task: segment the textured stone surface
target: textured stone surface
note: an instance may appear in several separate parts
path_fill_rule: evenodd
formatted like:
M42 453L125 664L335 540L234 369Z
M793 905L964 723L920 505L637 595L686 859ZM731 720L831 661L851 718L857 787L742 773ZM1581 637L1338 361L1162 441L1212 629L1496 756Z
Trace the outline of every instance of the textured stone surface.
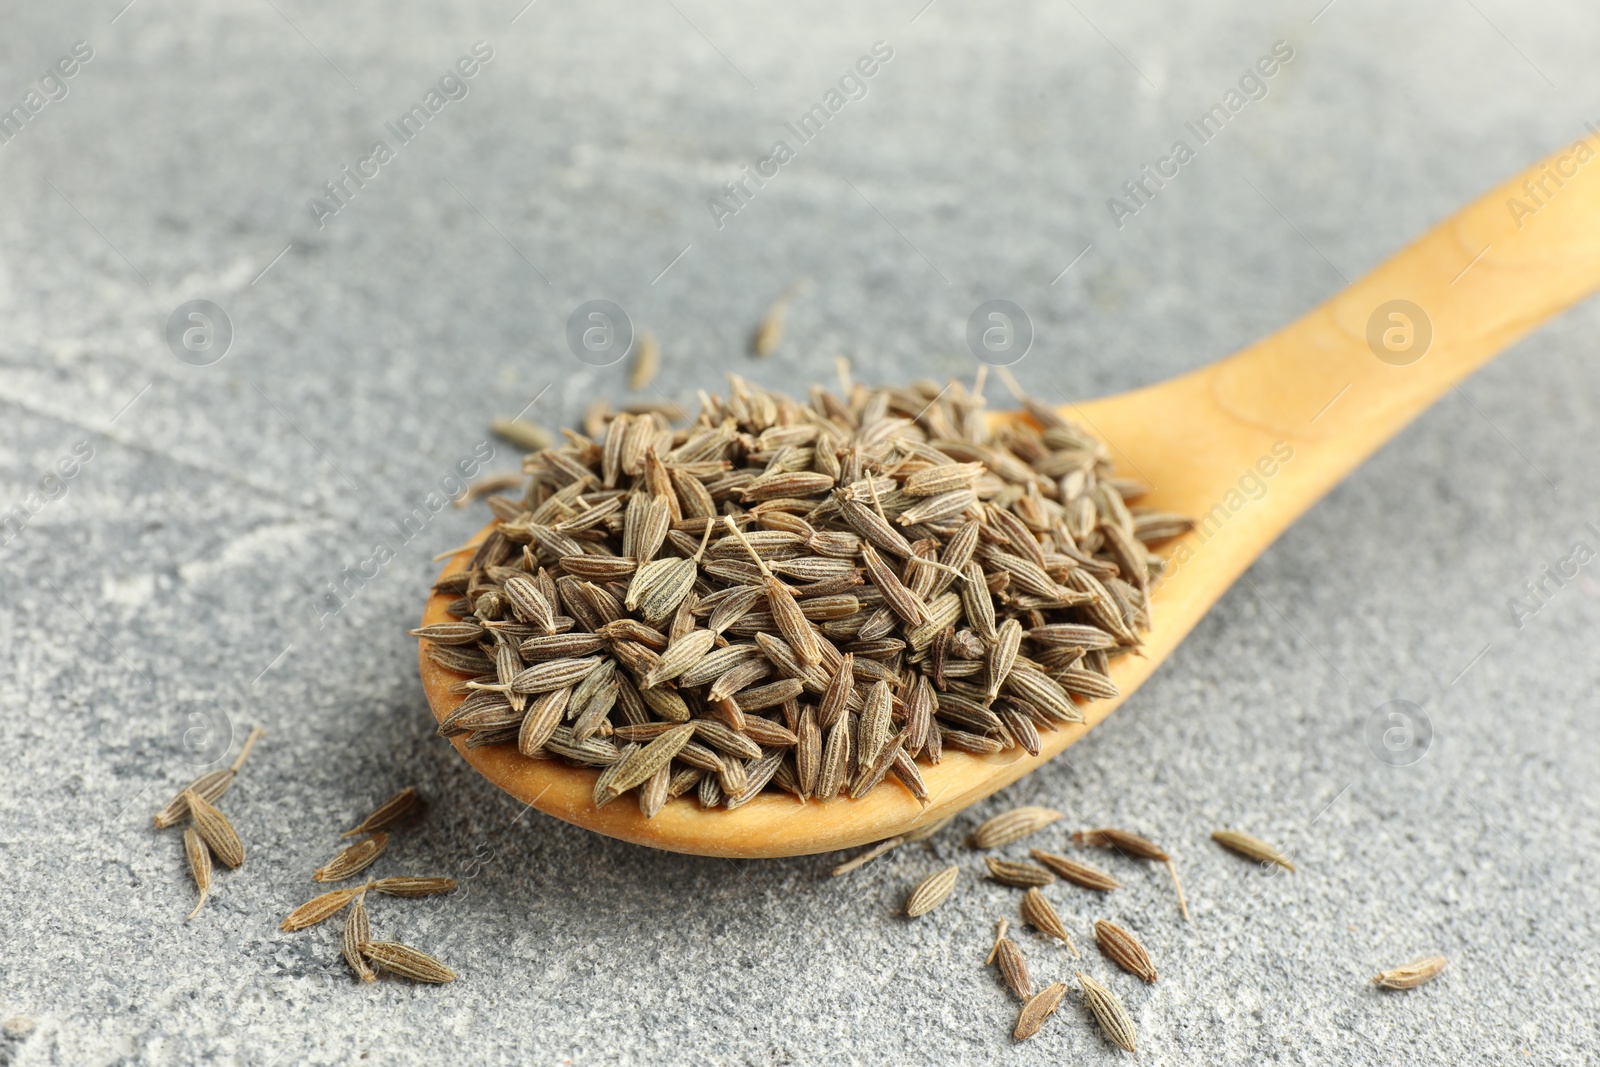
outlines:
M1003 295L1031 310L1040 338L1017 374L1042 397L1097 395L1153 382L1226 354L1309 308L1488 185L1581 133L1597 88L1594 10L1579 4L1290 5L936 4L819 4L751 11L706 3L596 4L494 2L357 4L5 3L0 103L19 102L52 61L86 38L95 58L0 151L1 505L8 509L80 441L93 459L0 550L6 683L0 690L0 1063L663 1062L1111 1062L1075 993L1026 1047L1009 1049L1016 1005L981 959L1017 893L987 883L955 831L833 882L826 857L749 864L654 854L529 814L473 776L431 732L405 628L417 615L435 552L464 540L484 516L446 508L320 627L314 599L475 449L488 416L513 414L546 386L535 417L559 425L597 395L625 397L625 368L588 369L565 352L563 322L581 299L610 297L664 340L661 393L685 405L729 370L796 390L847 355L868 381L972 373L960 330L977 301ZM1126 708L1065 757L959 821L962 830L1009 802L1049 803L1069 815L1039 841L1063 845L1070 825L1142 828L1178 854L1196 921L1179 924L1165 871L1106 859L1129 886L1106 899L1052 890L1082 944L1098 916L1138 931L1162 974L1149 988L1085 959L1127 1002L1146 1063L1591 1063L1597 1053L1596 584L1585 571L1518 630L1506 601L1600 520L1591 444L1600 398L1591 302L1546 327L1446 398L1290 530ZM422 827L399 835L376 872L453 873L465 888L449 899L372 902L376 930L438 952L463 975L448 988L350 982L332 929L277 933L345 826L393 788L414 781L434 803ZM194 922L179 837L147 825L167 793L256 721L271 734L226 802L251 850ZM1281 38L1296 56L1151 205L1116 229L1104 202ZM704 204L880 38L896 51L856 100L719 231ZM481 38L495 58L320 230L305 204ZM230 353L211 367L179 363L163 341L168 314L194 297L225 306L236 332ZM1414 766L1381 764L1363 738L1372 709L1397 698L1427 709L1433 744ZM1295 851L1299 874L1265 878L1206 839L1220 824L1249 829ZM909 885L950 860L965 870L953 902L914 924L895 916ZM803 276L782 350L761 364L739 354L763 308ZM1452 958L1441 980L1405 995L1374 992L1372 973L1429 951ZM1018 937L1041 984L1082 965L1024 932Z

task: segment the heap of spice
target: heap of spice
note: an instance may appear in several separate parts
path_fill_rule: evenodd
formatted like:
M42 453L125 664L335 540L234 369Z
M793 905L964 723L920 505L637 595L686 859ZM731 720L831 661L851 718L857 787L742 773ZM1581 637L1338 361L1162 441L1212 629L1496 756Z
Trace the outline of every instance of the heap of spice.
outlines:
M433 662L461 676L452 689L466 697L438 729L468 746L514 745L529 759L556 759L597 770L596 806L632 793L646 817L691 792L705 808L736 808L769 789L811 798L859 797L889 781L925 800L921 766L938 763L944 752L1040 751L1040 732L1082 721L1079 701L1116 696L1109 664L1137 649L1150 621L1149 593L1164 564L1149 546L1190 529L1183 517L1128 505L1143 487L1115 476L1107 448L1045 405L1027 403L1033 422L1011 421L990 434L980 398L957 384L813 391L805 404L733 377L728 397L704 395L699 416L676 429L661 411L602 412L561 444L526 455L527 488L521 499L488 498L498 521L461 568L437 583L455 620L414 630Z

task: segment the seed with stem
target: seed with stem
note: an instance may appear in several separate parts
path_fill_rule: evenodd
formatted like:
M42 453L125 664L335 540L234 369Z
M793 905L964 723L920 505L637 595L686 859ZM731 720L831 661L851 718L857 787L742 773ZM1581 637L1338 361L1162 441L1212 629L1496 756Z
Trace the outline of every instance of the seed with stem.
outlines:
M340 837L350 837L385 830L418 810L421 804L420 798L415 788L408 786L391 796L370 813L356 826L342 833Z
M1077 958L1082 958L1056 909L1037 887L1028 889L1021 904L1021 913L1024 920L1042 934L1062 944Z
M1000 918L996 939L985 964L998 961L998 967L1005 982L1015 995L1025 1001L1031 998L1034 992L1031 978L1028 972L1025 960L1018 945L1007 936L1008 921Z
M1291 872L1295 871L1294 863L1284 853L1258 838L1240 831L1228 830L1219 830L1212 833L1212 839L1224 847L1238 854L1262 863L1274 864Z
M208 896L212 883L212 867L210 850L192 826L184 829L184 847L190 870L199 892L199 898L194 908L185 920L191 919L200 911Z

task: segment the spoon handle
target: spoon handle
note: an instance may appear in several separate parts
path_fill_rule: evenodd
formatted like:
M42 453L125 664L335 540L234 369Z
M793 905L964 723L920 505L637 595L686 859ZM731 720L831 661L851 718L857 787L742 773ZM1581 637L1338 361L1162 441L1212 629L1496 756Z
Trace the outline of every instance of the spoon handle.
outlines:
M1311 313L1214 367L1211 386L1219 404L1237 418L1312 442L1340 442L1352 451L1351 467L1424 410L1445 391L1535 327L1600 288L1600 137L1582 139L1468 204Z
M1576 142L1464 207L1316 309L1239 353L1169 382L1062 410L1064 416L1083 418L1111 447L1119 466L1154 486L1145 503L1195 517L1201 527L1172 548L1177 571L1194 559L1206 561L1166 591L1192 595L1191 611L1179 611L1182 633L1287 526L1454 384L1526 333L1600 287L1600 136Z

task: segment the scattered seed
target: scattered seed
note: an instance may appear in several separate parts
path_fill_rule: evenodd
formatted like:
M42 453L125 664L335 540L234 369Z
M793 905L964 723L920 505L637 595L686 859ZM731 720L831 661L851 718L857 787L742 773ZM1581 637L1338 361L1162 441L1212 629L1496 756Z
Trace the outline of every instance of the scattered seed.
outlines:
M1093 867L1073 861L1065 857L1031 848L1030 855L1041 864L1062 878L1085 888L1106 891L1120 888L1122 884L1112 876Z
M1086 1003L1106 1036L1121 1049L1128 1052L1136 1052L1136 1034L1131 1017L1115 995L1092 978L1080 972L1076 977L1083 991Z
M403 897L419 897L451 892L457 886L456 880L446 877L392 876L373 881L369 888L373 891L392 896Z
M998 848L1021 839L1062 818L1061 813L1052 809L1026 806L1016 808L990 818L976 829L968 840L971 847L983 849Z
M541 451L552 446L554 442L549 433L537 425L523 421L507 419L492 419L489 424L491 432L501 437L514 446L531 453Z
M1397 990L1410 989L1430 981L1443 971L1448 964L1445 956L1429 956L1417 959L1392 969L1382 971L1373 978L1373 982L1383 988Z
M204 800L214 804L230 787L256 744L265 735L261 727L253 727L231 767L205 773L178 792L152 819L156 828L164 829L176 825L187 817L189 812L185 794L191 790Z
M185 828L183 837L185 851L192 876L199 892L199 898L194 908L185 920L191 919L200 911L208 896L212 883L212 867L210 850L192 826Z
M1024 920L1042 934L1055 940L1066 946L1076 959L1081 956L1057 911L1037 887L1028 889L1021 904L1021 913Z
M242 841L229 820L221 811L191 790L186 790L183 795L189 811L191 823L219 862L230 868L238 868L244 862L244 847Z
M346 918L342 938L342 953L347 963L361 982L372 982L376 980L376 975L366 958L361 954L361 946L371 941L370 923L363 900L358 896L351 906Z
M646 388L653 380L659 370L660 362L660 345L655 335L646 329L639 333L629 379L629 388L636 391Z
M952 865L930 875L917 885L907 899L905 907L906 916L914 918L926 914L945 902L950 897L959 875L959 866Z
M1000 919L996 940L986 963L996 962L1006 984L1018 998L1026 1001L1034 995L1033 987L1022 952L1015 942L1006 936L1008 923L1005 919Z
M1040 866L1031 863L1002 860L994 857L984 857L992 879L1006 885L1019 888L1037 887L1055 882L1054 875Z
M358 825L342 833L341 837L349 837L378 832L389 828L419 809L421 802L415 788L408 786L387 799L362 820Z
M1239 854L1262 863L1274 864L1292 872L1296 869L1291 860L1282 852L1258 838L1242 832L1230 830L1219 830L1212 833L1212 839L1226 848Z
M294 909L280 924L280 930L287 932L294 932L320 923L340 911L362 891L361 887L334 890L320 895Z
M767 356L776 350L783 336L785 320L789 305L809 284L809 279L802 278L789 287L782 295L771 304L761 320L752 338L751 353L757 356Z
M214 802L224 795L235 777L234 770L224 768L201 776L179 791L152 819L156 828L168 828L181 822L188 816L189 810L185 794L192 792L210 802Z
M1105 920L1097 920L1094 927L1097 942L1104 955L1123 969L1149 983L1157 982L1157 974L1143 945L1133 934L1122 927Z
M359 952L369 960L386 970L418 982L431 983L446 983L457 979L456 973L436 958L406 944L392 941L367 941L359 944Z
M1113 849L1127 855L1165 863L1173 882L1184 921L1190 921L1190 914L1181 882L1175 864L1165 850L1148 839L1130 832L1113 828L1101 828L1073 832L1073 840L1079 844Z
M379 858L387 848L390 835L386 832L379 832L373 836L347 847L314 872L313 880L319 882L330 882L346 880L364 870Z
M1047 1018L1055 1012L1065 995L1068 986L1058 980L1026 1001L1019 1013L1014 1031L1014 1039L1023 1040L1031 1037L1038 1032Z

